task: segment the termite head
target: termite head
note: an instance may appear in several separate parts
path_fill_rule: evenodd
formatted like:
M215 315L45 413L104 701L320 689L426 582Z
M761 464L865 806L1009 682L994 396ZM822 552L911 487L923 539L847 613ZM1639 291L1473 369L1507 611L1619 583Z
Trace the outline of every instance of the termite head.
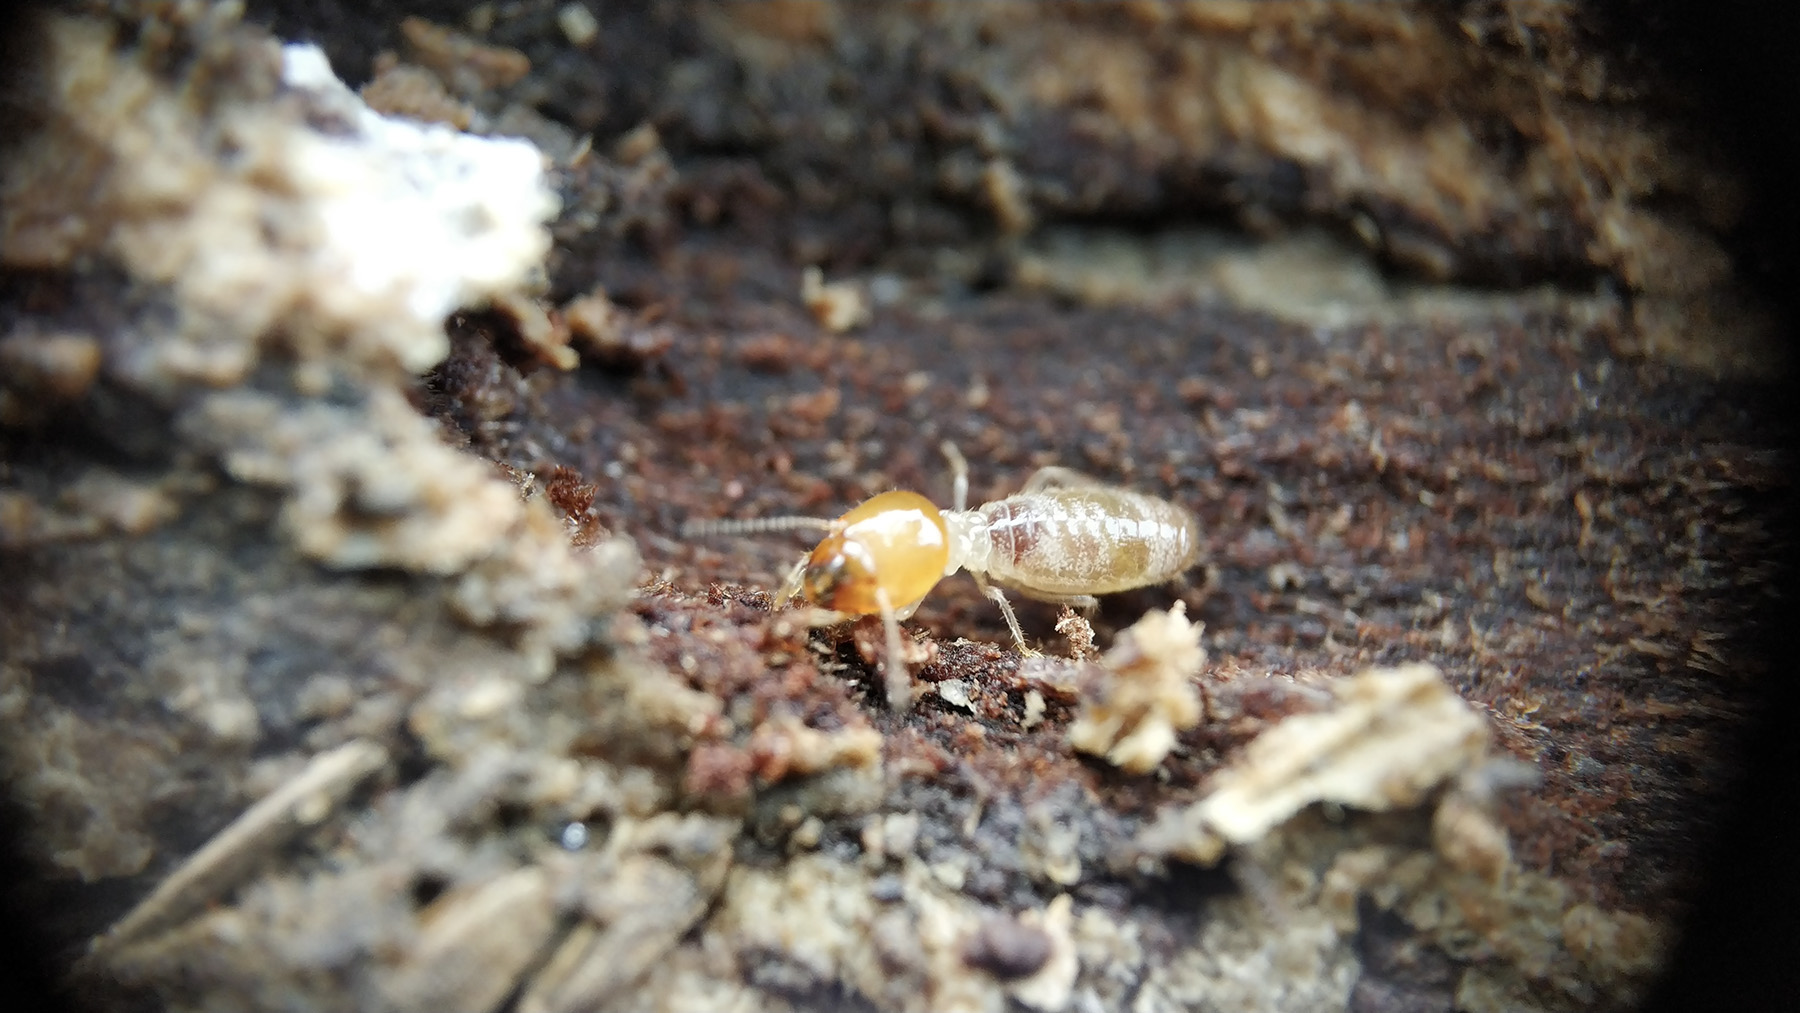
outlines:
M842 613L868 615L881 613L883 592L892 610L906 614L943 578L949 555L948 533L940 511L925 497L912 492L892 491L875 496L832 522L832 529L807 558L800 591L811 603Z
M948 533L942 514L927 498L912 492L892 491L875 496L835 520L792 517L689 523L687 535L766 532L813 529L825 531L824 537L803 562L797 583L789 586L814 605L846 614L873 615L883 612L883 596L892 612L907 615L944 575L950 552Z
M898 713L911 707L913 685L906 668L899 621L910 616L919 603L963 555L952 551L949 525L942 511L917 493L892 491L875 496L835 520L796 517L690 522L684 529L687 535L809 530L824 530L824 538L791 571L773 605L779 609L796 593L815 605L840 614L881 616L887 639L886 688L888 703Z

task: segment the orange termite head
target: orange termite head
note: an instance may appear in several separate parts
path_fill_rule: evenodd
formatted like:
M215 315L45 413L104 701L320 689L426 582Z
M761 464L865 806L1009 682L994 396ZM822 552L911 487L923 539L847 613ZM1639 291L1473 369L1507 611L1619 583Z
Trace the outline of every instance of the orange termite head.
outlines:
M824 530L825 536L806 558L798 590L810 603L845 614L880 615L884 595L891 611L905 614L922 599L943 576L949 557L948 533L940 511L927 498L912 492L893 491L879 494L834 520L798 517L784 517L690 522L684 529L684 535L743 534L799 530Z
M835 520L832 529L808 557L801 590L812 603L843 613L868 615L883 612L882 595L893 612L908 613L944 575L949 556L949 537L941 512L927 498L912 492L893 491L879 494Z

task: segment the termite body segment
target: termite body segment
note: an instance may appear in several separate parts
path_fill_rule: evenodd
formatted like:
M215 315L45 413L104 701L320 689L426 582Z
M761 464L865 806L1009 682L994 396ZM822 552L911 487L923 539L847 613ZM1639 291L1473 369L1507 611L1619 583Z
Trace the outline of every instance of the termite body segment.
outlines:
M1041 468L1017 494L966 510L966 464L953 446L943 446L955 470L955 507L942 511L918 493L895 491L878 494L835 520L777 518L739 522L702 522L688 526L690 534L791 530L804 527L824 529L826 537L794 566L775 601L778 608L797 595L816 606L847 616L882 615L888 640L887 690L890 706L902 711L911 705L911 679L904 666L898 622L910 617L940 579L966 568L986 595L998 604L1020 652L1033 655L1001 587L1040 601L1090 608L1098 605L1095 596L1171 581L1195 562L1200 547L1198 523L1187 509L1163 499L1104 484L1066 468Z

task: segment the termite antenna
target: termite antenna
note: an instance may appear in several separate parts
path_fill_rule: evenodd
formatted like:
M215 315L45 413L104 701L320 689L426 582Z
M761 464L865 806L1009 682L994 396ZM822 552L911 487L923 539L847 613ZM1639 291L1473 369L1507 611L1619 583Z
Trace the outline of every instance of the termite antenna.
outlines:
M682 537L688 539L721 535L738 535L798 531L830 531L835 521L822 518L795 516L773 517L734 519L706 519L690 520L682 526Z

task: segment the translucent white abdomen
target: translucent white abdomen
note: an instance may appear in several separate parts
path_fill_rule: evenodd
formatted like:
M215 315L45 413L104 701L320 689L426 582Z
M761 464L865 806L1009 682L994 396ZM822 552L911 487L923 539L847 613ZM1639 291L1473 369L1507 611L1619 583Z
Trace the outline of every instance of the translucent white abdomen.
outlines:
M1008 497L971 510L970 541L986 541L984 546L971 545L964 563L971 571L984 570L988 579L1027 595L1101 595L1169 581L1191 565L1199 552L1197 520L1184 508L1155 497L1106 486L1082 486L1042 490Z

